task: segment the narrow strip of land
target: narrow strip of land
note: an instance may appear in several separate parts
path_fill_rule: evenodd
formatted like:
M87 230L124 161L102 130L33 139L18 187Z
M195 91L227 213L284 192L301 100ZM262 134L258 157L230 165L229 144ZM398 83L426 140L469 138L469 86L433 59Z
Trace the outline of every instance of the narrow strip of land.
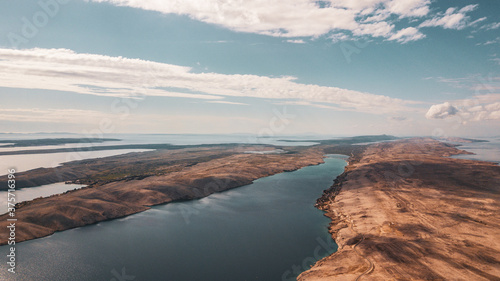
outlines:
M68 163L56 168L30 170L16 175L17 184L26 187L61 181L69 181L89 184L88 187L62 194L21 203L16 206L16 243L53 234L55 232L125 216L146 210L151 206L175 201L201 198L214 193L249 184L256 179L287 171L292 171L305 166L323 163L325 149L329 148L328 152L341 152L342 148L334 149L325 146L311 147L285 147L277 154L259 154L254 151L275 151L277 147L263 146L221 145L223 146L197 147L130 154L98 159L92 159ZM0 245L7 243L8 231L0 231ZM0 228L6 229L8 216L5 214L0 216ZM6 181L7 177L0 177L0 181Z
M317 207L325 211L332 220L329 230L339 246L338 252L318 262L310 269L299 276L298 280L492 280L500 280L500 167L496 163L448 158L451 155L465 153L454 146L433 140L420 138L370 145L361 156L352 158L344 173L338 178L335 184L318 199Z

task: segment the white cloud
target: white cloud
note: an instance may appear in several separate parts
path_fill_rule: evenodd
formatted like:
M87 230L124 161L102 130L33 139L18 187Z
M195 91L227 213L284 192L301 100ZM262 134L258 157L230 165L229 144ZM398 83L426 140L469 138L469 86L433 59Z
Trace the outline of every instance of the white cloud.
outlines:
M500 22L495 22L493 23L488 24L481 26L481 28L479 29L492 30L500 28Z
M413 27L409 27L399 31L395 34L391 36L388 40L397 40L398 42L405 43L411 41L419 40L420 39L425 37L425 35L423 34L417 29Z
M480 18L469 23L469 26L472 26L477 24L487 19L487 17L484 17Z
M464 28L470 25L470 17L465 14L476 9L478 5L475 5L469 5L457 11L456 8L448 8L444 14L438 15L431 19L425 21L421 23L419 27L435 27L440 26L446 29L455 29L459 30Z
M345 41L351 38L346 34L339 32L341 33L336 33L329 36L333 43L336 43L340 41Z
M480 95L473 97L475 98L453 101L452 103L448 102L431 106L425 117L431 119L442 119L454 116L459 116L464 123L468 121L498 120L500 120L500 94L487 94L485 95Z
M487 45L496 44L500 43L500 37L498 37L492 40L489 40L483 43L478 43L475 45L485 45L485 46Z
M473 5L468 5L459 10L459 13L465 13L470 12L474 10L478 7L478 4L471 4Z
M468 117L469 120L473 121L492 120L496 120L500 119L500 102L494 102L496 103L492 103L483 105L478 105L473 107L467 108L463 108L462 111L462 115L466 117Z
M392 1L388 1L386 5L388 9L391 13L399 15L402 17L421 17L427 15L429 11L430 0L420 1L422 0L394 0Z
M117 6L124 6L170 14L186 15L193 19L207 23L221 26L239 32L247 32L279 37L318 37L324 35L347 32L355 37L366 36L388 38L397 33L394 22L404 18L422 18L429 14L431 0L334 0L324 1L300 0L255 0L251 1L239 0L171 0L167 1L159 0L86 0L91 2L110 3ZM391 15L397 16L390 19Z
M453 106L448 102L445 102L445 103L434 105L431 106L425 116L428 119L443 119L454 115L458 113L458 109Z
M217 103L222 104L237 105L248 105L248 104L236 102L224 101L207 101L207 103Z
M187 67L128 58L76 53L66 49L38 49L22 50L0 49L0 87L64 91L101 96L128 98L133 98L139 95L189 98L209 100L223 100L224 96L247 97L272 99L305 101L311 103L335 106L347 110L379 114L390 112L411 111L416 109L407 106L415 102L334 87L295 83L295 77L283 77L273 78L264 76L235 74L231 75L212 73L194 73Z
M290 39L285 41L289 43L300 44L305 44L306 42L304 40L300 39L294 40Z

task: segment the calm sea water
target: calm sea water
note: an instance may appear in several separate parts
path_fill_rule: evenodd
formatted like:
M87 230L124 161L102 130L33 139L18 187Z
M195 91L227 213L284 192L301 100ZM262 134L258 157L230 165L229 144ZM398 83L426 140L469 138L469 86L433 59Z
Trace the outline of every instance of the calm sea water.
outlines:
M63 193L70 190L78 189L86 185L70 184L66 184L63 182L57 183L28 188L16 189L15 194L16 203L25 201L29 201L39 197L47 197L54 194L58 194ZM8 191L0 191L0 202L8 202ZM4 203L0 208L0 214L7 212L8 205Z
M480 138L489 141L487 142L481 142L461 144L458 148L474 153L473 155L460 155L452 156L453 158L468 159L476 160L489 161L493 162L500 163L500 136L495 138Z
M7 272L6 261L8 246L0 246L0 256L4 256L5 262L0 263L0 280L168 280L204 281L209 280L293 280L297 273L306 269L317 259L336 251L336 246L326 231L329 219L313 206L315 201L343 169L346 163L344 157L326 158L326 163L260 179L249 185L209 196L200 200L168 204L154 207L147 211L119 219L57 233L48 237L24 242L17 245L17 271L15 275Z
M62 164L62 163L87 159L106 157L134 152L152 151L147 149L120 149L118 150L86 151L39 154L2 155L0 157L0 176L8 174L8 169L14 168L17 173L43 167L46 168L56 167Z

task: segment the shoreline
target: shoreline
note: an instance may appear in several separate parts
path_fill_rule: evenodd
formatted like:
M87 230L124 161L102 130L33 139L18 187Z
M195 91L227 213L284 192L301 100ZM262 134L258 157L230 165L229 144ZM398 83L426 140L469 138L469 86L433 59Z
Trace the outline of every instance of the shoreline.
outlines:
M319 261L310 269L299 275L298 280L387 280L500 280L500 216L500 189L500 167L492 162L457 159L448 157L467 152L445 143L430 139L415 138L387 143L370 145L359 158L350 160L344 171L317 201L316 207L324 211L331 220L329 231L339 247L337 252Z

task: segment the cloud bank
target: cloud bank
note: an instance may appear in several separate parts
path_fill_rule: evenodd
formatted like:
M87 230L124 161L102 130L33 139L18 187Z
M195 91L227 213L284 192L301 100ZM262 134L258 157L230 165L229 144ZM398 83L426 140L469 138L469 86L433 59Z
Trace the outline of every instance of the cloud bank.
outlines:
M0 87L54 90L101 96L123 98L133 98L139 96L179 97L210 101L222 101L227 97L248 97L289 101L300 101L310 106L322 107L329 105L337 109L378 114L416 110L408 105L417 103L394 98L334 87L295 83L295 77L271 77L252 75L205 73L194 73L187 67L143 60L92 54L82 54L66 49L36 49L24 50L0 49Z
M159 0L86 0L91 2L108 3L118 6L124 6L159 12L165 14L171 14L186 15L193 19L207 23L222 26L231 30L280 37L317 37L329 34L333 36L347 32L354 37L366 36L379 37L404 43L426 37L415 27L396 30L394 24L405 18L427 20L422 25L423 27L438 26L449 28L459 29L466 25L468 18L465 14L474 9L477 5L469 5L455 12L457 8L450 8L445 13L429 19L431 0L335 0L318 1L304 0L251 0L171 0L167 1Z

